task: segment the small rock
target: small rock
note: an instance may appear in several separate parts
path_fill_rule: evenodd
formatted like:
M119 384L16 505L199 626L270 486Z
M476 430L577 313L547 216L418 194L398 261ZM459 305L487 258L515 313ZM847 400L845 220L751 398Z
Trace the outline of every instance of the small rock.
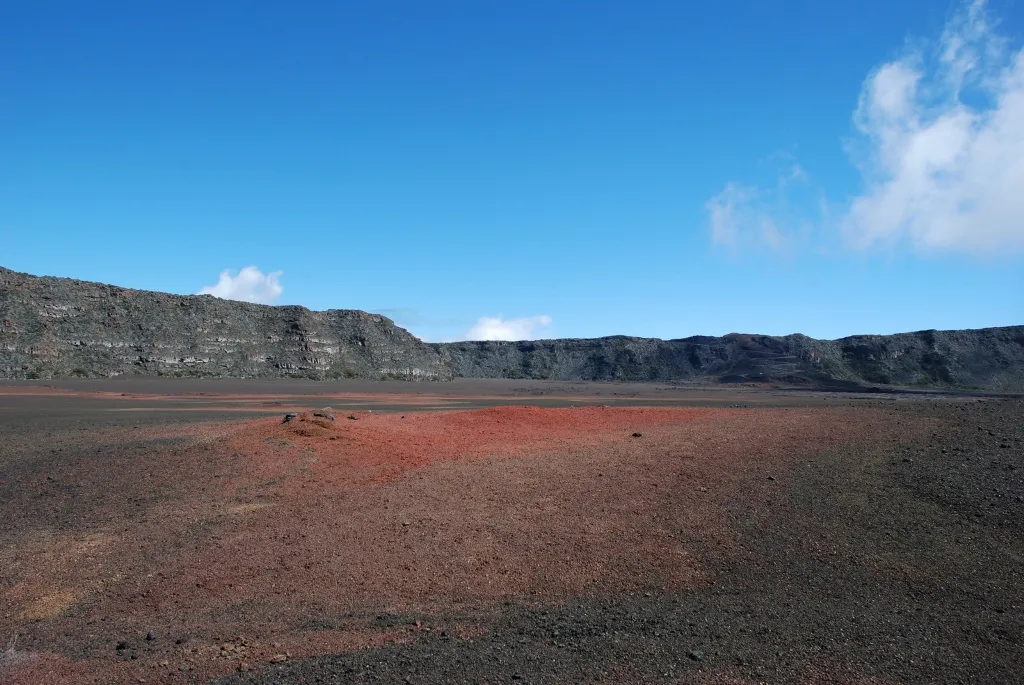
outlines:
M639 432L635 432L631 434L633 438L637 438L642 437L642 434Z
M768 481L776 481L776 477L770 475L766 477Z
M352 415L349 415L347 418L350 420L358 420L356 416Z
M128 644L127 642L122 640L123 641L119 641L116 645L116 649L119 650L124 650L128 648Z
M155 640L155 636L153 632L152 631L148 631L145 637L146 641L153 641Z
M287 661L287 656L284 654L277 654L270 658L270 663L281 663Z
M298 414L296 413L288 413L284 415L284 417L282 423L286 423L291 421L297 418Z
M693 660L699 662L703 661L705 657L705 653L700 650L692 650L687 653L688 657Z
M237 670L240 672L246 672L250 670L250 665L246 662L242 662L238 665Z
M316 411L318 412L313 412L313 416L316 417L326 418L332 422L334 422L335 418L333 414L325 411Z

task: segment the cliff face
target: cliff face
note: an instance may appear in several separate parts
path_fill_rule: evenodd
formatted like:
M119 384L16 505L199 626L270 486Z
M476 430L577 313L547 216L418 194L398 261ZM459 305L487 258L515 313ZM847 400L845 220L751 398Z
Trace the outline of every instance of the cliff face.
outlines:
M0 268L0 376L11 378L43 378L74 375L165 375L227 377L307 377L321 379L351 377L427 379L449 379L451 369L441 362L436 351L385 317L354 310L310 311L301 307L273 307L218 299L211 296L182 296L135 290L62 278L36 277Z
M669 340L622 337L514 342L465 342L437 345L443 359L452 366L455 376L494 378L532 378L647 381L652 380L692 379L725 382L776 381L793 384L823 386L882 385L982 388L996 390L1024 390L1024 326L957 331L926 331L885 336L854 336L832 341L817 340L799 334L781 337L739 334Z
M653 381L688 380L703 382L776 382L822 387L879 385L1024 391L1024 326L957 331L926 331L886 336L856 336L827 342L796 334L783 337L737 334L669 340L623 337L507 342L424 343L382 316L354 310L314 312L301 307L275 307L223 300L208 296L178 296L60 278L37 277L0 268L0 378L44 378L78 375L152 375L229 377L388 378L446 380L454 377Z

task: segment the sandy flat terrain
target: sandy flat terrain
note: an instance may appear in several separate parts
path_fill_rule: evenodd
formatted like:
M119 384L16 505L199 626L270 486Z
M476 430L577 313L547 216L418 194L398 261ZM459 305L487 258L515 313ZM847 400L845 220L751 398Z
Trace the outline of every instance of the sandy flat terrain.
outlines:
M1021 682L1024 671L1024 401L996 396L810 393L768 388L695 388L667 385L470 381L442 384L136 380L0 383L0 636L9 642L0 660L0 683L495 682L836 683ZM333 422L310 413L329 405Z

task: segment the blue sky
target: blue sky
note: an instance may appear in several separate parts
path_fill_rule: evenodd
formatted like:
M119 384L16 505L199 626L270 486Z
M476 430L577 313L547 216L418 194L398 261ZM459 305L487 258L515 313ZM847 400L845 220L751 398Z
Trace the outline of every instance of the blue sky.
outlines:
M669 338L736 331L837 337L854 333L1024 324L1024 2L761 2L385 0L378 2L39 2L0 6L0 266L177 293L213 292L223 296L323 309L354 308L382 312L425 339L577 337L623 334Z

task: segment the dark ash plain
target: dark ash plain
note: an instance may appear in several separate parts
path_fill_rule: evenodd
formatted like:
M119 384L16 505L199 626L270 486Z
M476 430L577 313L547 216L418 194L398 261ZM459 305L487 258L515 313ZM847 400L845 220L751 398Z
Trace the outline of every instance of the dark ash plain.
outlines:
M34 616L0 609L3 631L19 637L0 660L0 681L19 683L45 670L40 653L54 653L83 668L83 682L139 682L133 663L150 659L146 682L311 683L641 682L646 683L1024 683L1024 401L1020 397L964 394L833 393L754 388L689 388L671 385L465 381L447 384L338 383L128 379L119 381L54 381L0 385L0 516L8 525L0 537L9 551L43 528L76 538L98 528L143 526L147 512L166 511L195 489L196 483L179 481L174 457L203 469L205 453L186 438L191 427L271 417L289 408L332 406L337 413L400 413L512 405L613 407L642 406L710 407L738 426L790 411L840 427L863 420L874 435L799 446L799 456L767 459L769 420L753 431L714 438L693 473L712 473L718 454L765 465L746 480L725 479L704 491L669 479L635 484L636 473L625 474L616 487L665 520L700 506L720 513L728 535L705 537L677 529L705 576L694 587L641 586L626 578L563 597L512 596L486 604L387 610L386 601L362 614L296 629L296 636L357 624L370 633L392 636L381 644L273 663L264 655L230 675L209 673L190 661L185 648L213 641L200 625L179 620L173 636L158 628L153 642L128 631L131 608L97 619L95 607L117 607L131 582L97 588L61 613ZM28 575L22 558L0 572L0 592L16 600ZM218 533L190 531L151 561L158 566ZM621 444L670 451L675 444L646 429L642 438ZM181 432L182 438L146 438L152 430ZM241 617L238 632L255 632ZM641 499L658 487L657 499Z

